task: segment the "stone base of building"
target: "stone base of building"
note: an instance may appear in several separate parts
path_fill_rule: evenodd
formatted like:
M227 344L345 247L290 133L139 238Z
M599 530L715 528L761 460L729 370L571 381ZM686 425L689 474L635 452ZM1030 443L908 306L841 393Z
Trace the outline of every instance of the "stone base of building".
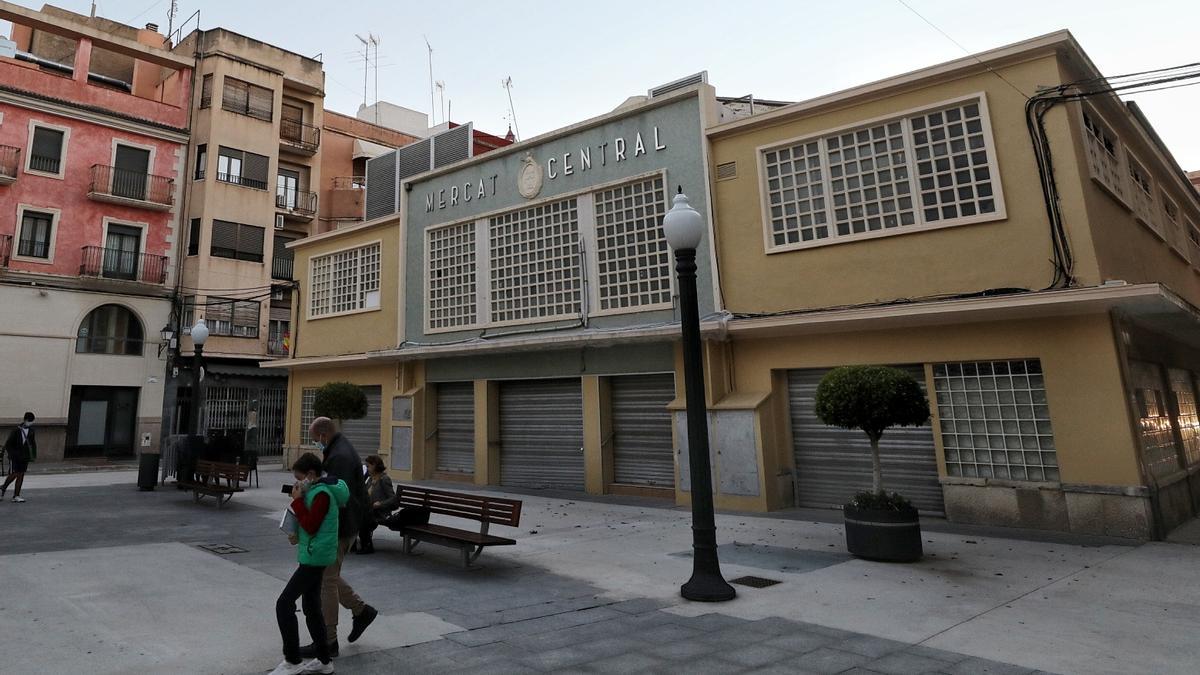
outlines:
M1149 494L1142 488L1048 484L1044 486L1014 485L982 480L978 481L956 481L944 485L946 516L949 521L957 523L1047 530L1145 540L1154 538L1155 526Z

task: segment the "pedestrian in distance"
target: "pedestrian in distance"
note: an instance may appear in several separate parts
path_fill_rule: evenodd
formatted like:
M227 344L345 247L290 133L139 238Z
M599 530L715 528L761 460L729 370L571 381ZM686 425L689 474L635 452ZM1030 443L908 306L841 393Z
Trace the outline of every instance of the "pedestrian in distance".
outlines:
M339 514L336 560L324 570L321 599L330 656L336 657L339 652L337 633L339 605L351 611L353 619L351 630L347 638L353 644L378 616L377 610L364 602L342 578L340 572L346 554L358 533L360 524L369 507L362 461L351 443L328 417L317 417L310 425L309 433L315 445L323 454L322 469L327 476L344 481L349 489L349 501ZM309 659L317 655L317 645L311 644L301 649L301 655Z
M395 492L391 478L387 475L385 463L382 458L377 455L371 455L366 458L368 473L366 486L369 506L360 526L358 550L358 554L369 554L374 553L373 539L373 532L377 528L379 520L388 515L381 507L395 496Z
M15 482L14 496L11 501L15 503L22 503L26 501L21 495L24 477L30 462L36 460L37 445L35 432L33 428L35 417L32 412L25 412L22 423L10 432L3 446L3 452L8 456L10 464L10 470L0 490L0 500L3 500L9 486Z
M337 559L339 514L344 510L349 500L349 490L344 481L331 477L322 477L322 460L311 452L297 459L292 468L297 482L293 485L291 510L295 515L297 526L295 534L289 534L289 541L297 547L298 566L276 602L276 616L283 644L284 660L272 671L271 675L329 674L334 672L329 651L321 605L322 581L325 570ZM307 626L316 649L316 656L307 661L301 657L295 604L300 599Z

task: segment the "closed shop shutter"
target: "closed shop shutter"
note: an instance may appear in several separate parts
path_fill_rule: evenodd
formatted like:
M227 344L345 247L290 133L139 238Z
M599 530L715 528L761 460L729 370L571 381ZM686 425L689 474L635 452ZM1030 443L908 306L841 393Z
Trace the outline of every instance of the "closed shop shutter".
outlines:
M848 430L825 425L814 414L814 399L817 386L829 369L807 369L788 371L789 403L799 505L809 507L841 507L857 492L872 489L870 442L861 430ZM940 514L944 512L943 495L938 478L935 444L931 424L920 427L896 427L885 431L880 442L880 449L884 489L904 494L921 512ZM896 366L914 376L925 393L924 369L921 365Z
M474 441L474 384L470 381L456 383L438 383L437 388L437 437L436 470L442 472L473 474L475 464Z
M582 400L580 379L544 380L503 382L500 387L501 448L500 453L501 484L506 486L579 490L584 489L584 474Z
M671 413L665 407L675 397L674 374L660 374L624 376L610 378L613 439L614 483L674 488L674 468Z
M347 420L343 422L342 433L351 442L361 458L374 454L379 454L381 450L381 385L361 387L368 401L368 412L364 418L356 420Z

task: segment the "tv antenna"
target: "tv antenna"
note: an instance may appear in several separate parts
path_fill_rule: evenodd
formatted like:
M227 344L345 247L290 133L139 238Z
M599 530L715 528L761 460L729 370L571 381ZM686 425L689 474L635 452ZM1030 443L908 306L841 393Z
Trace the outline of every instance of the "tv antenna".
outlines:
M517 122L514 105L513 104L511 90L513 85L511 76L507 76L502 82L502 85L505 89L507 93L509 104L509 112L516 140L519 141L520 139L519 127Z
M376 103L378 100L378 52L379 38L372 33L368 33L368 37L365 38L357 33L355 36L363 45L364 84L363 103L364 108L368 105L368 92L369 72L372 65L372 47L374 51L375 85L375 95Z
M444 81L440 80L435 82L435 84L441 104L442 120L444 122L448 120L447 116L445 96L445 90L446 86Z
M423 35L428 51L428 62L431 102L431 113L430 126L436 126L435 122L436 110L434 99L434 83L432 65L432 59L433 49L426 36Z

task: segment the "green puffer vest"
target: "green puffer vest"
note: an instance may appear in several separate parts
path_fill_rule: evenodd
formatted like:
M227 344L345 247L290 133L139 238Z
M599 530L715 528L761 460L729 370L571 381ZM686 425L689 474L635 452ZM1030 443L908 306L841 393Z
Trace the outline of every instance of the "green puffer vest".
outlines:
M317 482L310 486L305 495L305 506L310 508L317 495L323 493L329 495L330 501L329 509L316 534L310 535L302 526L299 530L298 541L298 560L300 564L315 566L327 566L335 563L337 554L339 510L347 504L349 497L349 489L344 481L339 480L333 485L323 482Z

